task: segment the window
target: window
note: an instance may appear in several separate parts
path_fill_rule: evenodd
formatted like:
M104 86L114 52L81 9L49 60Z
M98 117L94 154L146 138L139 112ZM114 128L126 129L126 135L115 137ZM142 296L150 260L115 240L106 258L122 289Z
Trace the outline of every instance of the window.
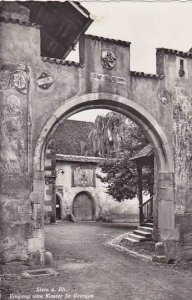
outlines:
M184 60L182 59L180 59L180 65L179 72L179 76L182 77L185 75L184 66Z

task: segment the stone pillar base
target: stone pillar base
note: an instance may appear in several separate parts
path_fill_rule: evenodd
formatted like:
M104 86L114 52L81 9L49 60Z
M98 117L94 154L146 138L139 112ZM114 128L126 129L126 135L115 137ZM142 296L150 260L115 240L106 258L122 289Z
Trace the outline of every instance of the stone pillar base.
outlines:
M31 253L28 258L28 263L31 265L53 265L54 260L53 259L52 253L50 252L41 252L37 251L32 253Z
M155 244L155 254L152 259L153 261L161 263L165 263L172 264L176 262L177 252L177 242L172 240L169 240L165 241L159 242Z
M43 252L42 254L41 252L40 259L40 264L43 265L53 265L54 260L53 259L52 253L50 252Z

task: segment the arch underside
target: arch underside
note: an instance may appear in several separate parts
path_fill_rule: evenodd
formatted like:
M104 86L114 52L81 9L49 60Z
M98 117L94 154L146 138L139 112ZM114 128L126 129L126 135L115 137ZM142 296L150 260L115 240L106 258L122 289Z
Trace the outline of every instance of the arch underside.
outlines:
M56 129L59 124L72 115L87 109L94 109L99 108L104 109L108 109L122 114L129 118L141 127L145 131L146 135L150 142L153 146L154 153L156 157L158 172L163 173L167 173L173 172L173 168L171 151L169 147L168 141L162 129L154 118L145 109L134 102L128 99L121 96L112 94L104 93L95 93L93 94L89 94L78 97L73 98L65 101L63 105L56 110L47 122L43 128L38 139L35 151L34 162L34 171L44 171L44 154L46 146L46 143L49 137Z

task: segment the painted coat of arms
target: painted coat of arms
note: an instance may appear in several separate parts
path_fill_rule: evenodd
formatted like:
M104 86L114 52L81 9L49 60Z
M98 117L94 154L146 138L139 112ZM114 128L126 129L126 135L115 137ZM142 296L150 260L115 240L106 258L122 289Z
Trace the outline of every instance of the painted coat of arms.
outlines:
M37 80L37 83L40 88L46 90L53 84L53 78L49 75L47 73L43 72L39 77Z
M7 64L2 64L0 67L0 91L5 90L10 88L14 88L18 91L23 94L27 94L29 79L28 69L25 65L19 64L21 65Z
M169 91L167 89L163 88L159 90L157 95L160 100L164 105L168 104L171 100L171 95Z
M101 62L102 66L106 69L113 69L115 67L116 63L116 56L113 50L109 49L106 49L102 51L101 56Z

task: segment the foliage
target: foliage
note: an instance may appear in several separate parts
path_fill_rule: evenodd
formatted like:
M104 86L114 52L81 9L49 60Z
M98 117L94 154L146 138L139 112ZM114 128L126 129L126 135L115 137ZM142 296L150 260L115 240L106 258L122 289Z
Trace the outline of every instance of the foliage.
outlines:
M124 156L123 158L119 159L107 159L101 166L102 173L106 174L104 175L98 175L97 173L97 176L102 182L106 184L107 188L107 193L113 197L115 199L120 202L125 199L130 199L134 198L137 193L137 172L135 167L133 163L128 162L128 157Z
M138 176L136 164L129 160L132 156L148 144L148 141L143 131L134 123L126 119L121 117L121 122L118 123L120 128L112 128L116 132L120 132L122 136L116 140L119 140L119 144L116 151L113 149L108 154L105 161L100 165L102 173L102 175L96 175L102 182L106 184L107 192L110 195L116 200L120 202L126 199L131 199L135 197L138 193ZM143 193L152 193L153 187L153 170L151 166L147 166L143 168ZM119 114L115 113L110 113L110 118L117 118ZM110 134L113 136L113 133Z

